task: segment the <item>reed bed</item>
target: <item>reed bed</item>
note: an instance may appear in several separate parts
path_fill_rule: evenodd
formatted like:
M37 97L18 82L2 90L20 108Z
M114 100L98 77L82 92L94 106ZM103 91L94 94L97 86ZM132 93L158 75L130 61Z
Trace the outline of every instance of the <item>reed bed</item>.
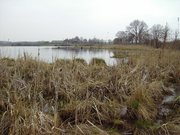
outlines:
M53 63L49 64L42 61L35 60L29 57L16 59L0 58L0 134L5 135L54 135L58 134L67 135L91 135L95 134L104 135L116 135L127 134L144 135L148 134L161 135L178 135L180 132L180 99L178 93L180 90L180 51L150 49L144 53L137 55L129 56L128 62L112 66L108 66L102 62L104 64L99 64L100 59L95 63L95 59L88 65L84 60L57 60ZM163 98L174 93L176 93L175 97L170 103L166 104L162 103Z

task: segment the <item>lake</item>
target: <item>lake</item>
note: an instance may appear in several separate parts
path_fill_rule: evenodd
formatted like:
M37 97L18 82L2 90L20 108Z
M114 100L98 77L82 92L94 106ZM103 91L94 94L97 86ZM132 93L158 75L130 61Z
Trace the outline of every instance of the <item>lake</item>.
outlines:
M0 46L0 57L5 57L14 58L23 57L25 53L30 56L34 58L42 60L49 63L53 62L57 59L67 59L82 58L88 63L90 62L92 58L99 58L104 59L107 65L114 65L121 61L121 60L114 58L111 57L114 55L112 50L98 49L84 49L68 47L64 48L65 47L58 47L60 48L55 47L51 47L43 46L45 47L33 46ZM39 57L38 55L39 53Z

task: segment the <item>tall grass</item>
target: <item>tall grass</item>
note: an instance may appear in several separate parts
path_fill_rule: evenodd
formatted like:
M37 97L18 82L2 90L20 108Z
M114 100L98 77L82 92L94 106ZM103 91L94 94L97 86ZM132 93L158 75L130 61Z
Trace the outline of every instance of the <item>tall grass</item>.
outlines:
M0 58L0 132L2 135L11 134L23 135L36 134L40 135L47 134L47 135L54 134L100 134L104 135L113 134L176 134L180 133L179 103L174 103L173 110L168 116L164 117L159 115L159 108L164 96L168 93L163 89L180 85L180 54L178 51L164 50L162 57L159 58L160 50L149 49L144 55L130 56L128 63L122 63L118 65L110 67L105 64L85 64L83 60L66 61L62 60L58 60L51 64L29 58L24 59L20 58L16 60Z

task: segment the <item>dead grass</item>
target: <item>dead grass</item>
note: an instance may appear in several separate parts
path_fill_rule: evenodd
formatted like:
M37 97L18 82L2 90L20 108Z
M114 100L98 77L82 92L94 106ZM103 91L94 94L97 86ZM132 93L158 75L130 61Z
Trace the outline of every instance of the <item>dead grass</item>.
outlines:
M179 51L165 50L162 52L162 50L142 48L145 52L135 56L129 56L129 62L110 67L105 64L99 64L99 61L88 65L82 60L58 60L51 64L29 58L21 58L14 60L6 58L0 59L0 130L2 135L11 134L21 134L25 135L32 134L46 135L55 134L77 134L75 135L108 134L116 135L121 134L168 134L178 134L180 130L179 127L180 122L178 109L174 109L172 113L165 118L158 115L158 108L166 92L162 89L180 84L180 55ZM163 122L158 123L158 119ZM139 46L133 49L139 49Z

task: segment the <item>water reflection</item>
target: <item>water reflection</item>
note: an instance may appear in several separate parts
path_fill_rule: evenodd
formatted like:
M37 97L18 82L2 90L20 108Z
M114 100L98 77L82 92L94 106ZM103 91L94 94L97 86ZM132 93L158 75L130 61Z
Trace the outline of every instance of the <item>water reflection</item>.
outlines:
M0 56L3 57L7 57L14 58L23 57L24 53L28 54L29 55L34 58L40 58L38 59L48 62L52 62L57 59L66 59L83 58L88 63L90 62L92 58L100 58L104 59L107 65L112 65L117 64L118 61L122 61L120 60L117 61L117 59L111 57L114 55L112 51L108 50L103 50L97 49L99 50L93 49L86 49L70 48L58 48L58 49L54 47L34 47L20 46L22 47L16 46L9 46L7 47L0 47ZM38 57L38 53L39 53L39 57Z

